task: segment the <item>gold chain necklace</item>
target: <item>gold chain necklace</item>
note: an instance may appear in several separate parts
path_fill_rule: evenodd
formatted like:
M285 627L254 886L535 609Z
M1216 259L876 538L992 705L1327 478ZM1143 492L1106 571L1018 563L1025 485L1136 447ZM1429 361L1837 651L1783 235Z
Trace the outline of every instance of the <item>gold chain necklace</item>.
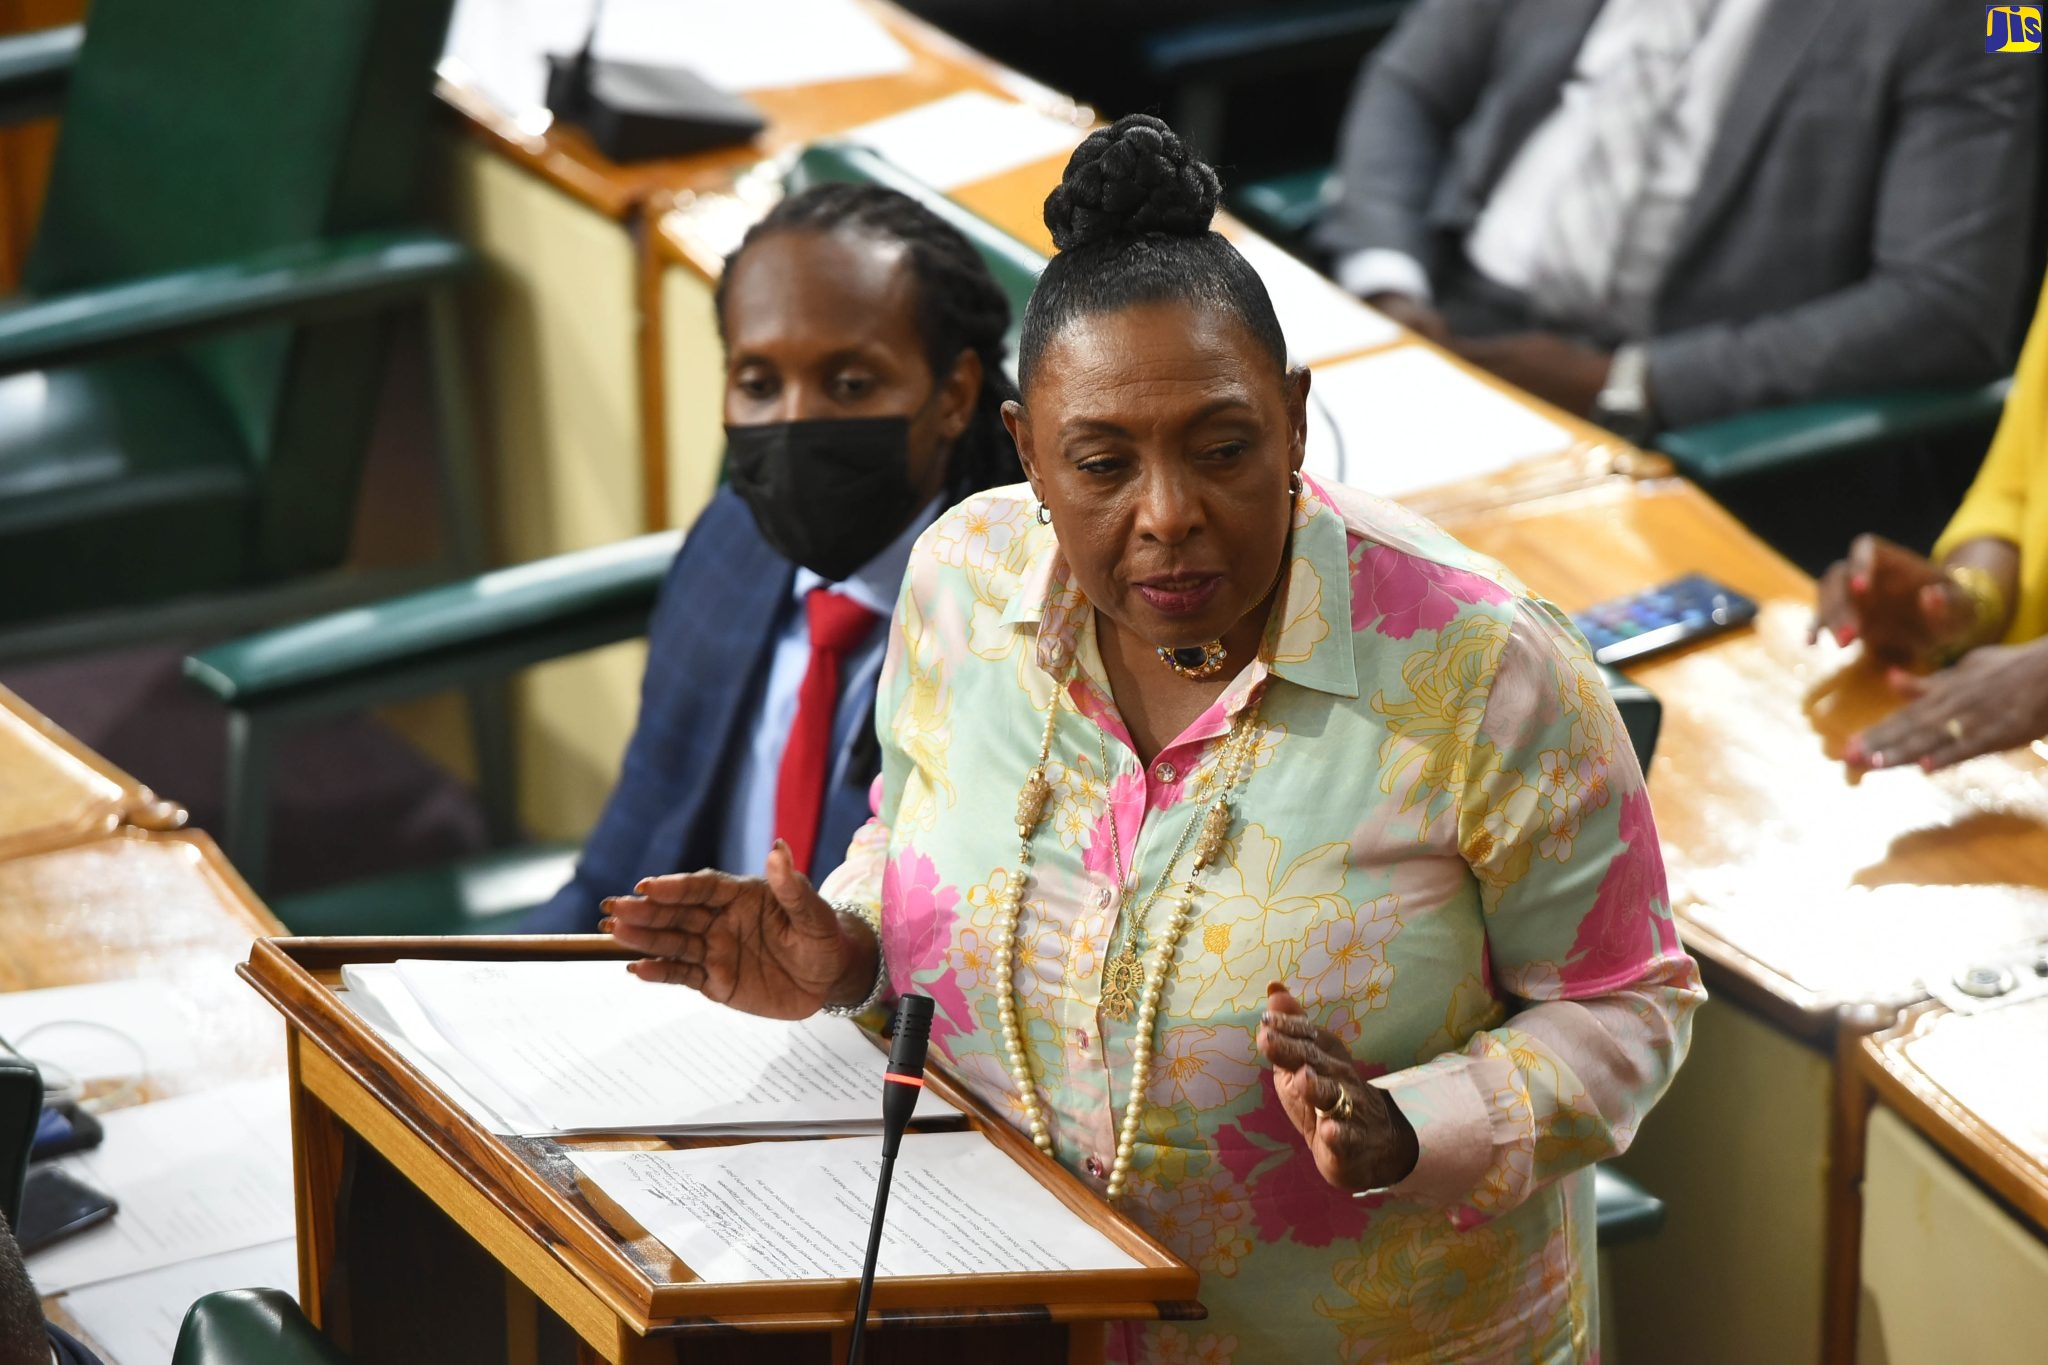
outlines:
M1143 978L1132 1048L1131 1081L1106 1190L1111 1201L1121 1196L1137 1139L1152 1060L1152 1035L1165 982L1187 929L1201 873L1221 858L1233 822L1230 795L1239 780L1260 707L1254 702L1234 724L1215 765L1221 789L1200 817L1190 821L1155 889L1133 921L1132 933L1171 883L1174 872L1192 840L1195 844L1193 865ZM994 937L993 978L1000 984L999 1013L1008 1064L1034 1145L1049 1156L1055 1152L1019 1021L1013 970L1025 880L1032 860L1032 840L1050 804L1052 789L1046 773L1066 680L1054 692L1037 759L1019 793L1016 810L1019 847L1017 862L999 902ZM1135 948L1128 941L1124 951L1135 959ZM1108 1013L1107 981L1104 1004Z

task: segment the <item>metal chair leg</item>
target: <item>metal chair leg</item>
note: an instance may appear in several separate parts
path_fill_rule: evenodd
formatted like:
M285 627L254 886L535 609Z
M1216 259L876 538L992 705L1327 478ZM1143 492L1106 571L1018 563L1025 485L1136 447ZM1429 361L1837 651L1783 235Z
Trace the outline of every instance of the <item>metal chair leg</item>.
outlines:
M274 761L275 734L266 723L246 710L231 708L228 715L226 798L221 842L224 852L251 888L262 894L267 880L270 833L270 790Z
M509 679L500 678L471 685L465 689L476 765L479 800L485 816L487 837L493 847L507 847L526 841L518 816L518 773Z

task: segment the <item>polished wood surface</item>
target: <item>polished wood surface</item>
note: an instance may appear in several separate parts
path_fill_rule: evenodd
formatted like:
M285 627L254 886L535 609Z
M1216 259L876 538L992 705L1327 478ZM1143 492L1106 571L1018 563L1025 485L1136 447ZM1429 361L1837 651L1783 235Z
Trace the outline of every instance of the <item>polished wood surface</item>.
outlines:
M502 1139L486 1132L392 1050L348 1005L336 987L343 964L421 956L499 959L624 957L608 939L591 938L270 940L256 944L241 974L283 1014L290 1028L296 1112L303 1115L318 1151L332 1146L330 1114L455 1220L608 1361L628 1358L651 1338L700 1338L742 1331L829 1332L845 1325L855 1286L842 1281L706 1284L583 1178L567 1157L578 1148L693 1146L722 1140L618 1138ZM1197 1275L942 1077L934 1086L1045 1186L1135 1258L1140 1268L1110 1273L889 1279L876 1289L878 1323L968 1326L1028 1321L1082 1325L1120 1319L1196 1315ZM328 1175L346 1163L325 1158L301 1168L302 1276L311 1301L318 1303L336 1239L330 1212L339 1193Z
M749 167L791 148L967 89L1021 98L1058 117L1072 117L1085 126L1089 116L1069 101L996 63L883 0L861 1L912 55L910 68L881 77L746 92L745 98L765 116L769 127L750 144L684 157L623 164L608 160L578 128L556 123L537 135L523 130L515 113L501 108L478 90L443 79L438 87L441 99L460 114L471 134L524 165L598 212L624 221L657 191L724 190Z
M1698 570L1760 601L1757 624L1627 669L1664 702L1663 727L1649 779L1677 911L1689 944L1756 1008L1830 1046L1835 1016L1846 1004L1910 1004L1921 975L2006 944L2048 936L2048 800L2040 760L2029 754L1984 758L1932 777L1915 770L1876 773L1852 784L1838 758L1845 738L1892 705L1881 677L1856 651L1805 642L1812 600L1811 582L1692 486L1676 479L1609 484L1445 522L1466 543L1501 560L1534 589L1572 611Z
M2048 1059L2048 998L1969 1015L1954 1014L1936 1002L1925 1002L1906 1012L1895 1026L1861 1039L1854 1061L1856 1072L1879 1100L1899 1111L1911 1124L2030 1222L2036 1233L2048 1238Z
M178 828L187 814L89 750L9 690L0 686L0 859L56 847L111 832L124 823L161 830Z
M281 1032L275 1020L233 977L253 938L283 931L209 838L198 832L159 833L130 828L61 848L0 860L0 990L12 991L132 978L151 978L171 986L196 1042L197 1065L188 1073L150 1076L147 1098L161 1098L282 1070Z

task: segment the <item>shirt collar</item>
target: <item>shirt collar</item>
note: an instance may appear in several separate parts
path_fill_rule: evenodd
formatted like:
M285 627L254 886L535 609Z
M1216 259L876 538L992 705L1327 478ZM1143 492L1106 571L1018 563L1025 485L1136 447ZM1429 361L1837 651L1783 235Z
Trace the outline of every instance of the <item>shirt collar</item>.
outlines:
M821 588L844 595L886 619L893 613L916 541L938 516L943 499L936 498L920 511L891 543L844 580L833 582L807 568L799 567L792 584L793 597L801 605L811 591Z
M1265 641L1272 674L1307 688L1353 699L1359 695L1351 622L1349 535L1344 518L1307 476L1296 514L1287 574ZM1009 599L1001 619L1005 625L1036 626L1037 663L1050 677L1064 678L1076 650L1086 596L1071 581L1053 529L1032 520L1026 529L1031 551L1016 592Z

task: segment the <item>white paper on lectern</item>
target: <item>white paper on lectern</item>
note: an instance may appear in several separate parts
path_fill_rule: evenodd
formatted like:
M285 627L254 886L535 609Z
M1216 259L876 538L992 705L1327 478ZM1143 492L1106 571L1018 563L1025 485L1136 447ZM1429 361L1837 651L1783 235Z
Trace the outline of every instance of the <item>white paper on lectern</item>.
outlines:
M871 14L850 0L605 0L591 49L601 59L687 68L728 92L791 87L896 74L911 68L911 55Z
M1264 282L1287 341L1290 361L1310 364L1392 343L1402 337L1400 326L1285 251L1262 238L1245 235L1233 243Z
M297 1296L298 1274L296 1241L288 1239L184 1262L74 1290L63 1301L66 1313L91 1339L107 1365L158 1365L170 1359L187 1312L200 1297L227 1289L277 1288Z
M539 1132L738 1130L789 1125L877 1125L886 1058L851 1020L821 1016L795 1022L763 1019L723 1007L686 988L642 981L619 960L494 962L407 960L397 963L399 978L448 1042L531 1115ZM925 1091L915 1111L919 1118L942 1118L958 1111Z
M343 966L341 999L363 1017L385 1040L457 1106L492 1134L507 1135L542 1132L544 1125L449 1043L405 986L394 963L356 963Z
M57 1166L116 1199L120 1209L111 1220L25 1258L39 1291L50 1294L179 1262L293 1237L295 1230L288 1082L280 1075L113 1112L101 1118L106 1133L99 1148L58 1159Z
M1334 365L1312 368L1311 399L1326 408L1342 453L1329 449L1330 427L1311 422L1308 461L1312 469L1341 469L1343 482L1378 495L1397 498L1420 490L1496 473L1521 461L1566 450L1574 443L1573 433L1420 345L1398 347Z
M943 193L1049 157L1070 153L1085 135L1085 130L1017 102L995 97L981 91L963 91L848 130L836 139L868 147L911 176Z
M602 1190L704 1280L716 1283L858 1277L865 1248L880 1161L879 1144L870 1137L752 1144L680 1151L572 1152L571 1157ZM1130 1269L1139 1264L1066 1206L978 1131L907 1134L897 1157L877 1275L896 1276Z

